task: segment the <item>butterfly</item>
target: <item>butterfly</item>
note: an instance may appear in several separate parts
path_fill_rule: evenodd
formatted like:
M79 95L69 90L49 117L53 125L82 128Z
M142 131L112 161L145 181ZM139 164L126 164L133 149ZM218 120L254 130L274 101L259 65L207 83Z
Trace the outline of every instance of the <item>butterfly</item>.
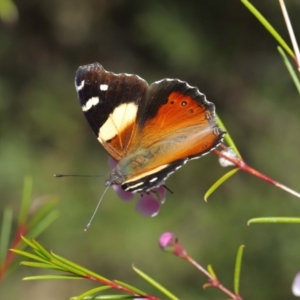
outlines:
M106 182L106 186L119 185L126 191L134 193L148 193L163 185L168 177L190 160L198 158L216 148L222 141L225 134L217 125L214 104L206 100L206 96L199 91L197 87L192 87L186 82L176 79L163 79L148 85L146 81L139 76L124 73L118 74L107 71L98 62L77 68L75 80L75 85L81 107L85 117L96 137L111 157L118 162L116 166L111 172Z

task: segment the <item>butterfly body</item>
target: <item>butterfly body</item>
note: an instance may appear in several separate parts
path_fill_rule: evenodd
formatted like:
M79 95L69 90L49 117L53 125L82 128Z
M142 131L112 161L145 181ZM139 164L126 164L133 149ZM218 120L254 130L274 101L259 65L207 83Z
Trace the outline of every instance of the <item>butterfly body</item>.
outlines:
M164 184L167 177L185 164L188 160L198 158L214 149L222 140L225 133L216 125L215 109L214 104L206 100L205 95L199 92L199 90L178 79L165 79L155 82L149 86L146 81L136 75L118 74L106 71L100 64L96 63L78 68L76 73L75 84L82 109L87 120L97 138L112 158L118 162L117 166L112 170L105 185L120 184L124 190L139 193L148 192Z

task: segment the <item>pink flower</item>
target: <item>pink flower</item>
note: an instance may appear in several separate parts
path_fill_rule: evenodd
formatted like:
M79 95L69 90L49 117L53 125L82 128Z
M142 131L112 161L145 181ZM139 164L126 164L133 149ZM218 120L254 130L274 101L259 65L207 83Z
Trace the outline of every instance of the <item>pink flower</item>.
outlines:
M166 190L163 185L149 192L140 195L136 204L135 209L136 211L145 216L153 217L157 215L160 209L160 205L164 203L166 198ZM123 201L130 201L134 198L135 194L130 192L124 191L120 185L113 184L112 187L114 190ZM109 164L112 169L117 165L117 161L110 157L109 158Z
M166 232L160 236L159 241L159 245L161 248L161 249L165 251L173 254L179 257L184 258L187 256L187 253L184 248L180 243L176 235L170 232Z

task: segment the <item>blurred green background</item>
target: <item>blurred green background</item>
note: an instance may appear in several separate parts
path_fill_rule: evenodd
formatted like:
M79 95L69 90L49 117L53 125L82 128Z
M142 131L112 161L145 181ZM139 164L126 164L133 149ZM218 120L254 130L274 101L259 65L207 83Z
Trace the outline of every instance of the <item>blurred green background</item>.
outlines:
M204 193L227 169L221 168L214 153L189 163L169 178L166 185L175 192L169 195L157 218L145 218L134 211L134 202L124 203L111 190L107 193L93 224L86 234L83 229L89 219L104 188L103 184L108 173L107 155L90 130L80 109L74 87L74 75L78 66L98 61L109 71L138 74L150 83L165 77L179 78L199 87L216 106L218 114L225 124L245 159L250 165L282 183L299 191L300 158L299 117L300 99L276 49L276 42L238 0L206 1L77 0L55 0L51 1L19 0L15 2L19 16L14 22L1 22L0 27L0 169L1 212L8 204L18 213L24 176L32 175L34 183L34 197L57 194L61 216L38 240L49 249L112 279L118 279L145 289L150 293L155 291L130 270L132 262L183 299L220 299L226 296L212 289L202 290L206 278L181 260L160 251L157 240L164 231L175 232L192 256L204 266L211 263L224 285L231 288L235 256L238 246L242 244L246 245L241 276L241 295L246 299L292 299L291 284L294 276L300 269L299 225L246 225L251 217L272 216L299 216L300 200L248 174L239 172L212 195L207 204L203 200ZM21 282L22 277L41 273L33 269L19 267L0 285L0 299L67 299L97 285L86 281L51 281ZM289 42L278 1L252 1L285 38ZM296 0L286 3L297 35L300 33L300 2ZM53 173L104 174L103 178L77 178L55 179Z

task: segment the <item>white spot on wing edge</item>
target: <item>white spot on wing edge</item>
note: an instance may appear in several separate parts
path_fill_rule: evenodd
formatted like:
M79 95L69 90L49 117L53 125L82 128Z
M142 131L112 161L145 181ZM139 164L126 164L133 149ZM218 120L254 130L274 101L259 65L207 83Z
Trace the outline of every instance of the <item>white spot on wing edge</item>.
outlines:
M108 85L106 84L100 84L100 90L103 91L107 91L108 89Z
M79 85L78 86L75 82L76 91L78 92L83 89L84 85L85 85L85 81L83 79Z
M87 101L85 105L82 106L82 110L84 111L88 111L90 109L94 106L98 104L99 102L99 97L93 97L91 98Z
M114 74L117 75L124 75L130 77L135 77L142 81L146 82L147 83L144 79L139 76L135 74L121 73L119 74Z
M99 130L98 139L99 140L106 141L111 139L117 135L117 134L123 130L129 125L135 121L137 114L138 107L134 102L130 102L128 103L124 103L116 107L113 112L109 115L107 121L103 124Z
M179 79L163 78L165 79L163 79L153 82L153 84L159 84L164 81L171 82L171 81L175 81L185 84L188 89L192 89L196 90L197 94L201 96L205 96L204 94L199 91L198 87L189 85L186 81L183 81ZM204 100L204 101L210 103L206 98L206 96Z

